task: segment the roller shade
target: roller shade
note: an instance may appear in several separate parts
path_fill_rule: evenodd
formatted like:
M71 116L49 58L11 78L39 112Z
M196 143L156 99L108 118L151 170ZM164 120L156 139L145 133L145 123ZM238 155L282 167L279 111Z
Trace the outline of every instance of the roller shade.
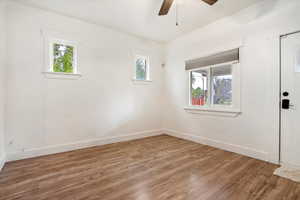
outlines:
M211 74L212 72L212 76L218 76L231 75L232 73L232 66L230 65L223 65L225 66L221 66L213 68L212 69Z
M232 50L231 50L223 52L205 57L200 58L186 61L185 64L185 69L188 70L204 67L208 66L213 65L230 62L233 61L238 61L239 59L239 49L234 49Z

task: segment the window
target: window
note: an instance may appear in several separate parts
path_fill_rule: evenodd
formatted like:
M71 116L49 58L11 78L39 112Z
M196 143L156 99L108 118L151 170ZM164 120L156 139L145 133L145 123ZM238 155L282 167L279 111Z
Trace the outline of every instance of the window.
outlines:
M67 74L76 74L78 73L77 68L77 51L76 46L74 43L62 41L63 40L54 40L49 43L50 47L49 48L49 53L50 61L49 72Z
M219 112L223 115L235 115L240 113L240 72L239 74L240 51L241 47L206 56L185 61L185 69L189 77L189 96L188 107L185 107L185 110L195 112L201 111L210 112Z
M239 80L238 73L239 69L239 64L235 63L224 63L226 64L221 64L193 69L188 71L189 75L189 86L190 90L189 101L190 106L195 107L206 110L228 110L239 109Z
M148 81L150 80L149 67L149 58L147 56L143 56L137 55L135 57L135 63L134 61L135 67L135 75L134 80L141 81Z
M212 103L215 105L232 105L232 69L231 65L225 65L223 66L222 66L211 68L211 78L212 78L211 82L212 90L211 89L212 93L211 99L212 97Z
M295 72L300 72L300 49L298 49L295 56Z
M194 70L196 71L191 71L191 104L194 105L199 105L204 106L202 105L207 105L208 101L208 79L209 71L207 70Z

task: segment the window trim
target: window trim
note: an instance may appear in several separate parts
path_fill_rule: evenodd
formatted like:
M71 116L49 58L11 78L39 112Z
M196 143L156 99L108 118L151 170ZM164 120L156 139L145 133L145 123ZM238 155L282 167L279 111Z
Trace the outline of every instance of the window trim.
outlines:
M207 112L211 113L215 112L216 113L220 113L237 114L241 113L241 96L240 98L241 93L240 90L241 86L240 81L240 65L239 61L233 61L231 62L223 63L214 65L197 68L189 70L187 70L188 82L188 100L187 104L188 105L183 108L188 112L195 113ZM214 68L223 66L226 65L231 65L232 67L232 77L233 75L232 84L232 104L230 105L216 105L211 103L211 68ZM208 83L209 83L207 87L209 92L208 105L202 106L191 105L191 72L197 70L207 70L208 72Z
M132 79L134 83L142 83L146 84L152 82L151 78L149 77L151 77L150 68L150 56L144 55L140 53L136 53L134 54L133 63L133 79ZM142 80L137 79L136 76L136 63L137 59L138 59L141 58L146 59L146 79Z
M76 78L81 77L81 74L78 69L78 45L76 42L72 41L64 40L65 39L50 38L48 37L45 42L45 54L46 59L45 60L45 69L46 70L41 73L45 74L46 78L51 78L56 79L54 78L72 79ZM54 72L53 69L53 58L54 60L53 51L53 45L56 44L61 44L71 46L73 47L73 71L72 73L60 72Z

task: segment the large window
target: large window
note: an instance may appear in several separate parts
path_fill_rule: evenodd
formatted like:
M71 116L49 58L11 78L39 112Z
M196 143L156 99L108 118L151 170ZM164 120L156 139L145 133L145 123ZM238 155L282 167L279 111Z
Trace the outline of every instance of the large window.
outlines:
M189 71L189 86L190 90L189 101L190 105L194 107L210 109L216 109L222 108L226 109L237 108L239 107L239 85L238 68L238 64L234 63L224 63L226 64L221 64L193 69Z

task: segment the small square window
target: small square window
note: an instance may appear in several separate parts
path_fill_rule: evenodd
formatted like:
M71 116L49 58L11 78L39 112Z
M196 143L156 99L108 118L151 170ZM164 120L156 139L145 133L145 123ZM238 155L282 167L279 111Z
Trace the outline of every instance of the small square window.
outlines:
M135 75L134 79L138 81L148 81L150 79L149 72L149 61L148 57L144 56L140 56L138 54L135 58L135 63L134 61L135 67Z
M57 40L50 42L50 49L49 53L50 59L50 64L49 71L52 72L57 73L72 74L76 74L77 72L77 52L76 45L69 42L68 42Z
M74 72L74 47L67 45L54 43L53 46L53 72L57 72L72 73Z

